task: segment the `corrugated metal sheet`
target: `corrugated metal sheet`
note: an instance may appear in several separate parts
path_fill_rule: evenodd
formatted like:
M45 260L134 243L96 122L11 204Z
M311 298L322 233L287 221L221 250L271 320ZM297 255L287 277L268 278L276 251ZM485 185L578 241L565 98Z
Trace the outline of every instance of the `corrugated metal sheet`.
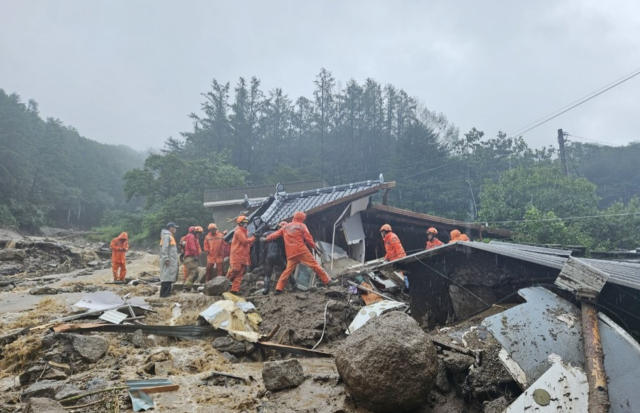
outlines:
M503 246L533 252L550 255L556 255L561 256L568 257L572 254L571 250L558 249L552 248L534 246L522 244L510 243L503 242L497 241L491 241L490 244L498 246Z
M407 263L419 260L425 260L432 256L455 251L460 247L485 251L512 258L529 262L551 268L561 270L565 263L568 257L538 253L523 249L514 248L511 244L498 245L498 243L464 242L459 242L434 249L416 253L390 263L382 264L379 268L399 263ZM579 260L584 262L608 274L609 276L608 282L640 290L640 264L624 262L597 260L593 259L580 258Z
M100 319L108 322L114 324L119 324L127 318L128 316L127 314L120 312L116 310L110 310L105 312L98 318Z

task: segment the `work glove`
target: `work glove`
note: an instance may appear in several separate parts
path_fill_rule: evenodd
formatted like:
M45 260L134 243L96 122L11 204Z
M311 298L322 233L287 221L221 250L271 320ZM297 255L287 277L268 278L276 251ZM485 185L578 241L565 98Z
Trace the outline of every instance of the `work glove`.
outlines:
M261 237L260 240L260 242L265 243L263 242L267 242L267 238L265 237Z

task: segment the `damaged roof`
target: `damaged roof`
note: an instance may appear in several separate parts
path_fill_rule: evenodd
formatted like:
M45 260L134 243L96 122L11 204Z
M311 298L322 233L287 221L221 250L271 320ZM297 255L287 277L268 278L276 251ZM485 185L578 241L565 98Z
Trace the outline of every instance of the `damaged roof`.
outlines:
M383 182L382 175L380 180L372 180L342 185L327 187L311 190L292 193L281 192L276 194L272 202L267 209L261 216L262 221L272 226L283 220L291 219L296 211L302 211L309 215L339 204L373 195L382 189L386 189L395 186L395 182Z
M509 238L513 235L512 231L497 228L487 227L477 223L471 223L412 211L383 205L375 204L368 210L365 215L375 215L389 220L400 219L419 226L434 226L450 230L457 229L468 230L476 235L481 232L490 237Z
M433 256L456 251L462 248L480 250L556 269L561 270L570 255L558 255L558 250L537 247L535 251L529 246L521 244L469 242L457 242L432 249L418 252L395 261L378 266L383 267L390 264L407 263L431 258ZM607 282L635 289L640 291L640 264L624 262L610 261L583 258L579 258L579 260L610 275Z
M207 189L204 193L204 206L208 207L219 205L217 203L235 201L239 204L244 202L245 196L251 199L268 197L275 192L278 185L272 184L273 185L255 186L251 186L217 189ZM303 181L283 183L284 189L293 192L304 191L326 186L328 184L323 180L312 180L310 181Z

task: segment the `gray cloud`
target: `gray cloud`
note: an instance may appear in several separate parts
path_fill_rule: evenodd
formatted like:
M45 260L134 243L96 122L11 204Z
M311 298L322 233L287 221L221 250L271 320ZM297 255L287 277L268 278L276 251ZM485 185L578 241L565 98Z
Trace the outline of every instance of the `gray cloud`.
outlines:
M281 86L290 97L312 94L314 76L325 66L344 84L350 77L362 81L367 77L402 87L432 110L441 111L464 132L475 126L493 137L499 129L508 133L640 67L640 3L633 0L606 2L587 0L525 2L432 1L270 2L136 1L87 2L82 0L50 1L22 1L0 0L0 88L38 101L43 115L57 117L77 128L84 136L103 142L129 145L135 148L160 147L165 139L191 128L188 113L199 110L202 92L207 91L213 78L234 83L239 76L259 76L266 90ZM640 139L637 103L640 92L640 76L524 136L534 146L554 144L557 128L562 127L573 135L619 144Z

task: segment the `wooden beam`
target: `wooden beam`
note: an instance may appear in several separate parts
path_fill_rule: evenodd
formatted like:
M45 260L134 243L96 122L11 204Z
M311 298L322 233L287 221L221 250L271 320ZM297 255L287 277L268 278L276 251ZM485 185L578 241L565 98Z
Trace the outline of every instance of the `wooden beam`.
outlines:
M583 341L585 357L585 370L587 377L589 388L589 404L588 413L608 413L610 405L607 380L604 364L604 356L599 329L598 312L595 306L591 303L583 299L581 302L581 314Z

